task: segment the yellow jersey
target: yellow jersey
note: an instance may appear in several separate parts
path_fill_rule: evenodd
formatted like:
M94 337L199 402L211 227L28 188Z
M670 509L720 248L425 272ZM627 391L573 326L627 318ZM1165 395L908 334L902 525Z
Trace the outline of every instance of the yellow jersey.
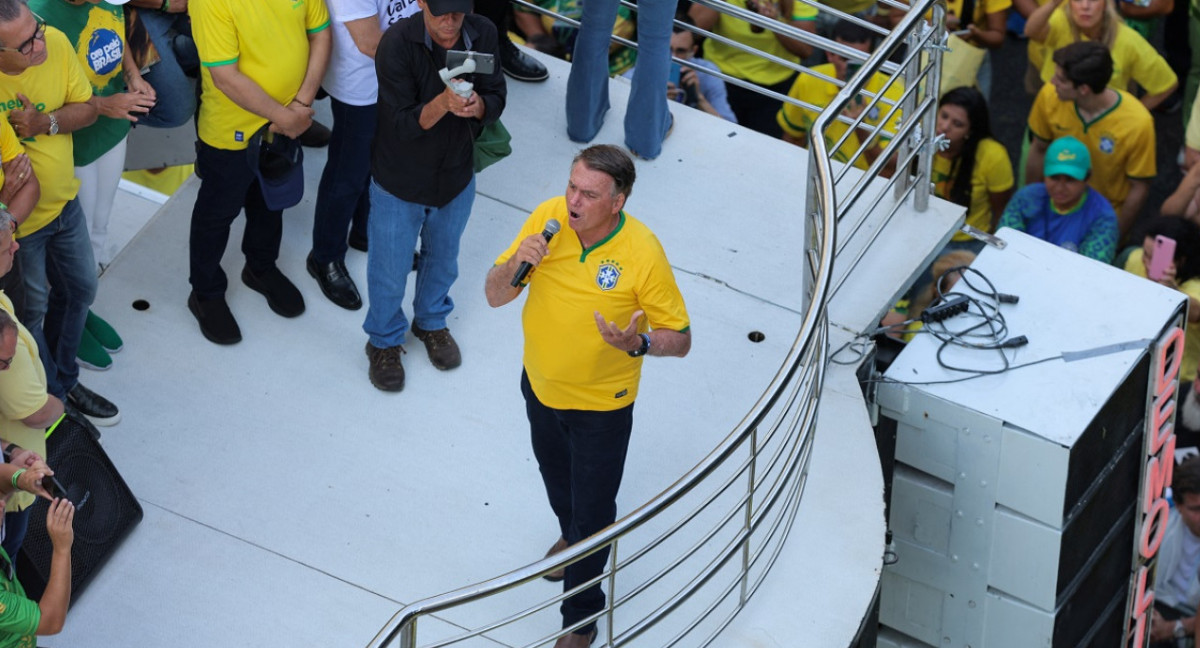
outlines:
M1130 179L1153 179L1156 173L1154 122L1148 110L1135 98L1127 92L1116 90L1119 99L1110 109L1089 122L1085 122L1078 112L1074 101L1060 101L1052 84L1045 84L1037 95L1030 113L1028 124L1033 135L1046 142L1068 135L1074 136L1087 146L1091 157L1092 173L1089 184L1108 199L1118 215L1130 189Z
M86 103L92 96L92 87L71 43L63 33L54 27L47 27L45 37L47 59L41 64L27 69L15 76L0 74L0 111L20 110L23 106L16 95L23 94L33 101L40 112L50 113L69 103ZM39 201L26 221L19 226L19 237L27 236L41 229L58 217L66 203L75 198L78 192L79 182L74 173L73 139L70 134L51 135L45 133L22 139L40 186L41 193Z
M197 133L203 142L216 148L230 150L244 149L250 136L267 123L266 119L243 108L215 87L211 74L211 68L226 65L236 65L239 71L257 84L274 100L285 105L294 99L305 77L309 60L309 34L328 28L330 19L324 0L192 0L189 4L194 39L199 53L202 73L202 94Z
M690 325L686 308L669 263L659 241L646 226L622 211L617 227L607 237L586 249L567 224L568 214L565 197L560 196L544 202L534 210L511 245L496 260L497 266L508 261L524 238L542 232L551 217L564 224L562 232L550 240L548 253L530 275L522 318L525 339L524 366L536 397L549 408L612 411L633 404L637 395L643 357L634 358L602 340L592 313L599 312L605 319L626 327L635 311L642 310L645 314L639 323L639 332L655 329L688 330Z
M836 84L808 74L800 74L788 93L790 97L823 108L829 105L840 90ZM818 116L817 112L785 102L777 115L777 121L785 133L795 137L809 135L813 123ZM898 81L883 93L884 101L873 107L863 120L863 125L874 127L885 117L892 106L898 103L903 93L902 83ZM846 163L860 147L858 132L853 132L839 148L831 153L835 161ZM847 131L850 125L837 120L831 122L825 136L826 144L832 148ZM886 124L879 138L881 146L885 145L898 126L900 111L896 110ZM865 87L868 92L879 94L890 77L881 73L875 73ZM831 62L813 67L811 71L832 77L836 76L835 67ZM854 162L854 167L866 170L869 165L865 156L860 155ZM863 101L869 103L871 98L863 96Z

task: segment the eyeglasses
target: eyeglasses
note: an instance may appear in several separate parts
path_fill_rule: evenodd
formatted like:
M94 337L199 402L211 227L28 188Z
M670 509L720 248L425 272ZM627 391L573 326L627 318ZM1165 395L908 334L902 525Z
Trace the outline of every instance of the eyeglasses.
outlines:
M675 48L672 48L672 53L677 57L682 58L691 54L693 48L687 47L679 47Z
M6 51L15 52L28 57L33 51L35 42L39 40L44 40L47 23L38 14L31 12L36 22L35 34L15 48L0 46L0 51Z

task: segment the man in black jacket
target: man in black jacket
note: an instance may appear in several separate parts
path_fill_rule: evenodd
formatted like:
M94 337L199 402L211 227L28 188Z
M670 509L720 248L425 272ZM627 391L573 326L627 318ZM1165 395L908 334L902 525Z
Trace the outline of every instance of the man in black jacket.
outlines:
M497 55L498 37L494 26L487 20L471 14L472 0L418 0L422 12L393 24L383 36L375 57L379 83L377 127L372 150L367 281L369 306L363 328L370 338L366 347L371 384L384 391L400 391L403 387L402 346L409 330L424 343L433 366L445 370L461 365L461 353L445 322L454 305L448 291L458 276L457 259L461 235L466 225L474 199L473 142L483 127L498 119L506 103L505 81L498 65L492 74L465 74L458 79L473 84L473 89L463 97L445 85L438 74L446 65L447 50L467 50ZM421 242L411 324L403 310L407 275L418 236Z

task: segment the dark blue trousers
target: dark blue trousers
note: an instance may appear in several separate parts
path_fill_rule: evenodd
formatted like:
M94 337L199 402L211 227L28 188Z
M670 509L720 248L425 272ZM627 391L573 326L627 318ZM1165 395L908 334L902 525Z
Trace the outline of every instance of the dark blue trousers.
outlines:
M616 411L559 410L545 406L532 391L527 375L522 372L521 386L531 430L532 446L553 512L558 519L562 537L570 544L574 544L612 524L616 518L616 498L622 477L632 427L633 403ZM603 609L606 595L598 583L563 601L561 609L565 628ZM564 592L595 577L604 571L609 552L606 548L566 568ZM587 635L594 627L593 623L575 632Z

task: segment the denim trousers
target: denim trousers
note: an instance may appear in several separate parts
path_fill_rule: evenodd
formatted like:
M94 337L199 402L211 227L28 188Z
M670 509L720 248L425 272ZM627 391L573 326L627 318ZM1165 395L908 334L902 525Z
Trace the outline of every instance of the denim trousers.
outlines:
M619 410L607 411L563 410L546 407L533 392L527 374L522 371L521 387L530 424L532 445L551 507L558 520L562 537L570 544L575 544L613 523L616 518L616 498L621 482L633 421L633 403ZM564 629L604 609L605 595L599 583L563 601L561 608ZM564 593L604 572L609 552L605 549L567 567L565 571ZM587 634L595 627L593 622L575 631L579 634Z
M201 183L192 214L189 243L190 261L190 283L200 301L222 298L227 288L227 278L221 267L221 261L229 238L231 223L245 207L246 223L241 248L246 258L246 266L257 275L274 267L279 254L282 231L282 212L267 209L257 178L250 166L246 151L218 149L198 140L196 167Z
M11 559L15 563L17 554L27 534L29 520L33 506L31 505L20 511L8 512L4 514L3 522L4 530L2 546Z
M467 186L443 207L433 207L401 200L372 181L370 188L371 212L367 222L369 239L367 279L368 309L363 327L374 347L387 348L403 344L410 324L403 311L408 273L412 270L412 252L420 238L420 246L413 301L413 323L425 330L446 329L446 320L454 305L448 291L458 277L458 257L460 240L469 218L475 195L475 177Z
M642 157L652 160L661 153L662 143L671 125L665 89L668 81L671 62L670 40L676 3L668 0L643 0L638 4L637 17L638 56L625 116L625 145ZM575 142L590 142L600 130L609 106L609 72L608 57L610 40L619 0L589 0L584 3L580 29L576 40L568 84L566 102L568 136Z
M155 105L148 114L139 118L135 125L166 128L179 126L186 123L195 113L196 92L177 59L173 45L174 37L170 32L181 14L169 14L158 11L144 9L139 11L139 15L161 60L150 67L144 76L144 80L154 88L156 96Z
M314 214L312 256L315 263L324 264L344 260L347 249L347 232L351 225L356 232L365 233L370 205L369 197L371 145L375 130L376 105L357 106L344 103L330 96L333 119L332 133L329 143L327 160L319 184Z
M20 248L16 257L24 284L25 305L19 319L34 336L46 372L48 392L63 400L78 381L79 368L76 357L88 311L95 298L97 289L97 270L85 217L77 198L66 203L58 217L42 228L19 239Z

